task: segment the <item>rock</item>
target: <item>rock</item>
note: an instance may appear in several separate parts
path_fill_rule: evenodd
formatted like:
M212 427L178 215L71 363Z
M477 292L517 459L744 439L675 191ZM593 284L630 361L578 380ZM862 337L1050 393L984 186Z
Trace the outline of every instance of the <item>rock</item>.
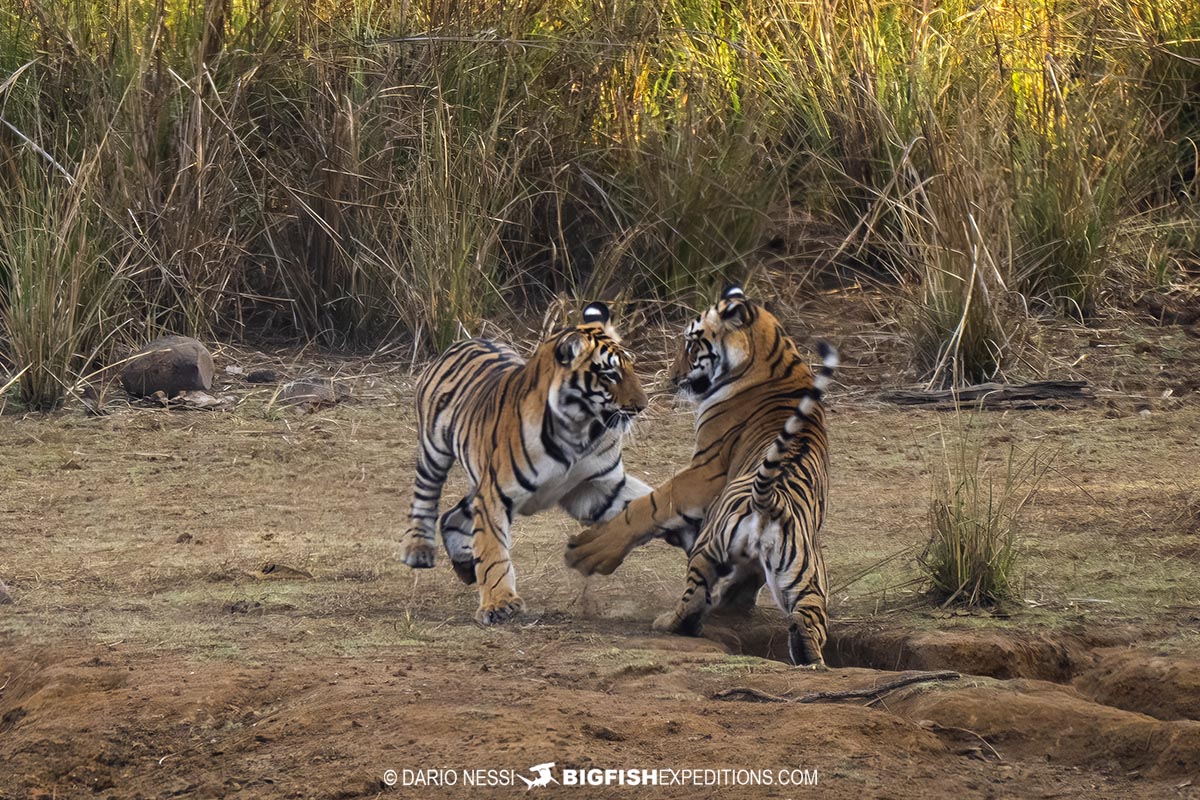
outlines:
M215 396L202 391L190 390L185 390L172 397L168 397L164 391L156 391L146 399L155 403L164 408L175 410L200 410L204 411L215 410L229 410L237 405L238 399L236 395L230 394Z
M205 392L188 390L181 392L174 400L174 405L181 405L186 408L198 410L230 410L238 403L236 395L228 394L214 396Z
M272 369L268 368L263 368L251 371L246 376L246 380L251 383L277 383L280 378L279 373Z
M280 389L277 396L277 402L287 405L305 405L318 406L335 404L351 396L349 390L329 378L310 377L295 380L283 385Z
M132 356L122 368L120 377L125 390L131 395L137 397L149 397L160 391L171 398L187 390L206 391L212 387L213 363L211 354L205 346L195 339L181 336L166 336L151 342Z
M79 391L79 398L87 413L93 416L102 416L106 413L105 404L106 386L100 383L87 383Z
M232 601L226 602L223 607L226 612L233 614L240 614L261 613L265 610L262 602L242 599L243 600Z

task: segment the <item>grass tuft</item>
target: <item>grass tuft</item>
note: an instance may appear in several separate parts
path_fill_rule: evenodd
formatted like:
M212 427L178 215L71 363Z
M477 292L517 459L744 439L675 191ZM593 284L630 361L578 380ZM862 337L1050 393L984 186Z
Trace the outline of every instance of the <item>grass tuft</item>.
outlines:
M1018 568L1022 539L1021 515L1035 494L1048 464L1038 453L1022 457L1013 447L1001 458L992 459L985 451L979 432L960 419L960 428L949 436L942 432L942 463L934 471L929 517L930 539L918 560L933 596L942 606L957 605L970 607L991 606L1019 598Z
M19 371L15 379L20 404L29 410L42 411L58 408L74 382L81 378L104 351L122 324L114 313L123 279L124 262L114 262L94 219L89 171L75 176L71 185L64 188L53 182L44 185L36 176L20 179L9 196L11 214L0 217L0 335L7 346L8 357Z

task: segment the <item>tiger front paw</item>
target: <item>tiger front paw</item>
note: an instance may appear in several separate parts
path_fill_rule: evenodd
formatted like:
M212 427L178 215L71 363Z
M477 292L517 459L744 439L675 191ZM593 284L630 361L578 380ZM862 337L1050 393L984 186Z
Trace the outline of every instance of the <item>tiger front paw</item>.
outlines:
M522 612L524 608L524 601L514 593L497 593L482 603L475 616L476 621L482 625L493 625L502 624L512 619Z
M611 535L605 535L602 527L592 527L569 539L564 557L567 565L586 576L596 573L607 575L615 571L621 564L628 553L628 549L623 541Z

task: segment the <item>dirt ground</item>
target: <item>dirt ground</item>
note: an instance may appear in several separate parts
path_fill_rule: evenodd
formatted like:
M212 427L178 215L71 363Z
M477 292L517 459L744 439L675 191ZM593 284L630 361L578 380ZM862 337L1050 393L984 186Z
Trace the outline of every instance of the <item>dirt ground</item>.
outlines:
M511 770L531 778L530 766L555 761L557 768L818 770L818 786L545 788L589 797L967 798L1200 797L1200 393L1200 341L1192 331L1141 326L1053 331L1031 373L1089 377L1099 398L1076 409L988 411L975 418L991 462L999 466L1010 447L1054 457L1027 519L1021 567L1024 602L991 614L945 612L924 599L914 558L925 540L931 470L940 466L942 441L959 423L954 413L897 409L878 400L878 389L910 381L894 352L851 316L822 310L847 363L832 401L833 484L824 544L835 592L828 673L795 670L780 661L784 624L764 605L751 620L715 620L701 640L650 634L649 623L680 591L684 567L677 551L658 543L636 552L615 576L585 580L564 568L561 551L577 524L557 511L518 521L513 552L528 613L507 627L484 629L471 622L476 600L443 560L433 571L413 572L396 559L414 461L409 364L320 359L319 369L343 376L355 399L310 413L271 405L272 390L223 379L243 400L234 412L182 412L115 406L98 418L74 408L49 416L0 416L0 576L14 602L0 606L0 797L461 797L464 788L386 787L387 769ZM659 394L626 451L631 470L656 484L687 463L692 413ZM787 698L882 686L907 670L958 670L961 679L913 684L858 700L781 703L714 696L735 687ZM290 375L314 368L310 355L218 350L217 367L274 364ZM469 791L473 797L525 795L522 780Z

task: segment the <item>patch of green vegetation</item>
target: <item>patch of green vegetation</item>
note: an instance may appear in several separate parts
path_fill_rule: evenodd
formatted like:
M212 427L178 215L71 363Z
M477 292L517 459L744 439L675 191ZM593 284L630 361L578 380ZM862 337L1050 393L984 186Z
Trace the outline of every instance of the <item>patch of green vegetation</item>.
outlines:
M647 675L669 671L669 667L663 663L664 652L637 648L611 647L588 651L584 657L595 661L611 676Z
M230 642L217 642L198 646L194 645L187 648L190 658L195 661L202 662L241 662L245 660L245 652L240 645Z

